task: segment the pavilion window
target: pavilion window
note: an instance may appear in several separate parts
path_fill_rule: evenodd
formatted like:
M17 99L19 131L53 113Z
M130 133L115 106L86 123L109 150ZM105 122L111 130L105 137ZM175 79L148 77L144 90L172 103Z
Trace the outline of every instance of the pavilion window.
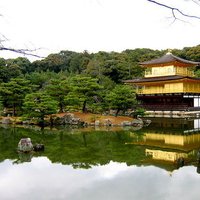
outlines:
M157 69L154 69L153 72L154 75L158 74L157 73Z

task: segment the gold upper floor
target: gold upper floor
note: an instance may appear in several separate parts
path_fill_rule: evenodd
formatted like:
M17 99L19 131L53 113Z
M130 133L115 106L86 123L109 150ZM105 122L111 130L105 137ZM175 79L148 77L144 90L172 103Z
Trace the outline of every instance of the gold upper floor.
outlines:
M194 76L194 72L189 70L187 69L189 68L178 66L171 65L169 66L159 66L150 68L149 67L150 71L148 70L145 71L145 78L155 77L164 76L179 75L184 76L188 76L192 77Z

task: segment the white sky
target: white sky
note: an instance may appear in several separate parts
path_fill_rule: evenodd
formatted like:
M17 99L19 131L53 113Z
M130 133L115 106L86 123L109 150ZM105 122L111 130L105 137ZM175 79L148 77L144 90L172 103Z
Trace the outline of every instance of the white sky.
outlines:
M10 40L2 44L5 46L19 48L30 48L28 49L43 48L37 52L41 56L46 56L51 53L57 53L62 50L70 50L78 52L82 52L86 50L90 52L107 51L113 51L120 52L127 49L143 48L160 49L174 48L181 49L184 47L191 47L200 44L199 40L200 28L200 20L187 19L191 23L185 23L177 21L171 25L171 11L155 4L151 3L146 0L55 0L1 0L0 5L0 14L3 14L0 18L0 33ZM200 7L196 5L195 7L190 7L189 0L167 0L167 4L176 3L180 6L189 10L189 14L195 14L195 10L200 11ZM1 51L0 56L5 58L22 56L22 55ZM166 0L159 0L164 3ZM37 58L28 58L33 60Z

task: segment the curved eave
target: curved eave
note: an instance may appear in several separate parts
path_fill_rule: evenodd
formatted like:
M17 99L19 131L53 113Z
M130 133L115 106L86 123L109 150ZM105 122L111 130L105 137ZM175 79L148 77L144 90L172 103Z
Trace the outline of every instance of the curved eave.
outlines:
M126 84L133 85L147 85L158 84L156 85L160 84L176 82L182 82L195 83L199 83L200 85L200 78L184 76L174 76L170 77L162 77L152 78L148 78L138 79L130 80L122 81Z

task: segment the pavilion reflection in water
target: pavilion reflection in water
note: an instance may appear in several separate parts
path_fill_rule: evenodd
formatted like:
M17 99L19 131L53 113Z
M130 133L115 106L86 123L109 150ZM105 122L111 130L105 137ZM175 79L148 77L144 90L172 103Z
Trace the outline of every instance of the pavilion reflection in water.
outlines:
M135 132L131 132L131 137L137 138L132 144L141 146L145 146L145 153L149 157L141 162L146 163L156 165L162 165L175 166L179 158L184 158L185 162L189 164L192 163L197 163L197 152L200 147L200 119L154 119L153 117L151 125L142 129L142 135Z

